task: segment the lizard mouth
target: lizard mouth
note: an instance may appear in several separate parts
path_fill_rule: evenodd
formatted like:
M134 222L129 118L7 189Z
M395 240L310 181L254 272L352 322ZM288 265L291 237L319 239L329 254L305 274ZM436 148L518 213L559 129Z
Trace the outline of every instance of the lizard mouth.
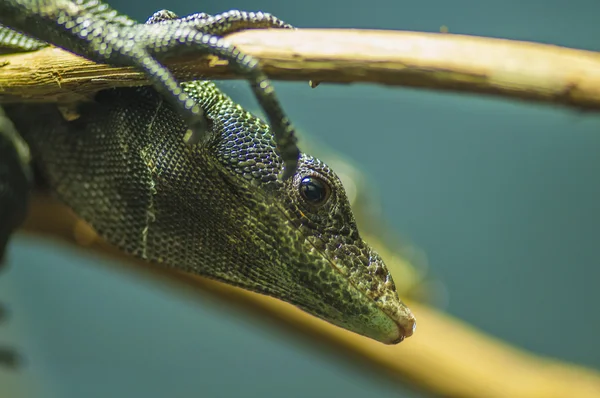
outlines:
M400 317L396 317L384 308L378 305L378 308L397 326L399 334L393 337L386 341L382 341L383 343L393 345L397 344L403 341L404 339L413 335L416 328L416 320L410 311L405 305L400 302L401 307L407 312Z
M382 326L382 330L386 329L389 332L375 339L385 344L394 345L413 335L416 328L416 319L410 310L400 299L397 295L396 291L386 288L384 294L382 294L382 289L373 288L369 289L361 288L357 282L343 271L343 267L337 264L332 258L328 251L323 249L325 245L321 238L310 236L305 239L330 265L332 269L338 272L348 283L352 287L358 291L364 298L372 303L380 312L375 316L379 319L374 320L374 324L386 324L387 327ZM383 266L383 262L377 254L371 249L368 250L374 254L375 261L381 262L380 266ZM389 323L393 323L394 327L389 327Z

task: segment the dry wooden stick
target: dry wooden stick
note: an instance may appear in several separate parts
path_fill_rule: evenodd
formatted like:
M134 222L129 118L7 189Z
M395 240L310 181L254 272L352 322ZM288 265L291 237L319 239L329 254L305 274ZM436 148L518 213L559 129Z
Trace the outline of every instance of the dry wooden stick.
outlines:
M345 83L364 82L486 94L556 104L583 110L600 110L600 53L541 44L461 35L394 31L346 30L326 29L301 29L296 31L276 30L257 30L245 31L228 36L228 40L245 52L258 58L267 74L274 79ZM96 64L53 48L33 53L0 57L0 92L0 102L31 100L58 101L68 102L88 99L96 91L110 87L143 85L148 83L142 75L129 68L117 68ZM179 78L236 78L227 67L227 63L211 57L171 60L167 63Z
M34 198L30 217L26 224L26 231L56 236L119 259L113 263L115 267L142 272L142 275L159 278L163 282L199 295L209 294L274 321L293 333L300 334L365 364L371 367L376 366L394 379L408 381L421 388L443 396L477 398L485 397L536 398L560 398L570 396L581 398L600 398L600 374L590 369L529 354L480 332L471 327L432 308L415 303L408 303L420 320L416 334L397 346L387 346L343 330L311 316L286 303L206 279L153 266L124 256L100 240L86 224L79 220L66 208L43 196Z

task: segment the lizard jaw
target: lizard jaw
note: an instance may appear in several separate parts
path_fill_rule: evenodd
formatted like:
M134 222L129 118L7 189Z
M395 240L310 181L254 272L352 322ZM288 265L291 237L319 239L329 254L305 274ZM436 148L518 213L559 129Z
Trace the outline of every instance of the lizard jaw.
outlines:
M391 275L378 253L365 244L367 248L364 256L368 258L368 265L361 267L356 265L355 259L346 257L347 263L355 263L353 272L346 269L340 271L348 275L348 281L352 285L368 299L373 301L379 312L383 316L387 317L389 321L393 322L399 330L398 334L385 340L379 340L384 343L389 344L398 344L406 338L412 336L416 328L416 320L410 309L405 305L399 297Z
M416 327L416 321L414 316L408 308L398 299L396 303L382 307L380 303L369 299L361 291L360 294L370 302L369 309L358 318L347 317L345 321L340 323L327 319L326 320L346 329L375 340L387 345L394 345L400 343L406 338L412 336Z
M368 334L364 333L367 336L375 339L385 344L392 345L398 344L408 337L412 336L416 328L416 320L410 309L397 297L391 301L383 300L373 300L377 310L376 314L372 314L373 324L377 326ZM372 335L373 331L382 331L376 335ZM370 295L360 292L367 297Z
M346 279L349 287L355 289L363 299L371 303L374 308L370 311L371 325L363 331L355 329L361 325L355 325L354 330L358 333L390 345L401 343L406 338L412 336L416 328L416 320L410 309L406 306L398 296L393 280L380 256L373 249L366 247L370 264L366 267L356 267L352 273L347 266L338 263L341 258L345 258L345 265L359 262L356 257L344 256L340 258L339 245L332 253L325 250L322 254L331 267ZM309 239L310 244L315 248L317 239ZM377 274L384 270L386 277ZM367 273L371 277L364 277Z
M345 315L341 318L332 316L333 312L324 313L300 303L299 307L333 324L388 345L398 344L408 337L412 336L416 327L416 320L410 309L399 299L393 280L382 259L377 253L362 241L354 242L364 249L360 256L348 255L343 244L327 244L317 236L307 236L304 241L309 247L303 251L314 253L320 257L321 261L313 260L315 264L322 263L321 267L331 270L329 278L337 279L337 289L343 290L337 298L335 307ZM327 282L323 282L325 286L320 286L318 290L327 289ZM364 259L368 259L368 266L363 263ZM302 228L297 228L295 232L300 233ZM313 273L319 275L318 270Z

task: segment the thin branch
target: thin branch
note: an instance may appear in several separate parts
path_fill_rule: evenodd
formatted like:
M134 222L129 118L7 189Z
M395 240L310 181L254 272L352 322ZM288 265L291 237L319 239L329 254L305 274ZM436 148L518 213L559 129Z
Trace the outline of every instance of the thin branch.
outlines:
M423 304L408 303L420 322L414 336L396 346L385 345L346 331L313 317L286 303L207 279L162 268L125 256L99 239L86 223L76 218L70 210L44 196L36 196L32 204L29 218L25 227L28 232L51 235L112 257L118 261L111 262L113 266L124 270L135 271L140 275L158 279L163 283L206 299L207 295L217 298L279 325L292 334L310 339L321 347L334 350L371 368L375 367L395 380L408 381L422 389L444 396L474 398L487 397L536 398L556 398L570 396L581 398L600 397L600 374L590 369L530 354L484 334L470 326Z
M365 82L407 86L441 90L478 93L556 104L584 110L600 110L600 53L541 44L461 35L392 31L300 29L296 31L274 30L257 30L245 31L228 36L228 40L245 52L258 58L267 73L272 79L344 83ZM129 68L117 68L96 64L55 49L46 49L35 53L5 56L0 57L0 102L32 100L59 101L74 101L90 98L93 93L104 88L147 84L145 77ZM180 79L207 78L238 78L227 68L227 63L211 57L191 58L166 61Z

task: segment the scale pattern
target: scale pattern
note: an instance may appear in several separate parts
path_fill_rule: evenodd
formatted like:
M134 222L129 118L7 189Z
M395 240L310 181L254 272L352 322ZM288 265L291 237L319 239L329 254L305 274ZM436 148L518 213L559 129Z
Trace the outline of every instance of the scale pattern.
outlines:
M16 104L5 107L5 112L27 143L43 179L53 192L110 243L135 256L176 269L209 277L284 300L336 325L389 344L397 343L414 332L415 320L410 311L399 299L391 276L378 254L361 238L341 181L326 164L306 154L299 154L296 172L287 179L279 178L287 164L274 129L236 104L208 80L181 83L181 90L194 106L203 110L206 133L200 145L187 145L183 138L189 126L178 106L161 91L151 87L106 90L97 94L94 102L78 105L75 118L66 118L54 104ZM235 23L222 23L227 19L200 14L176 20L229 30L246 14L233 12ZM304 191L306 181L318 181L317 186L328 188L318 201L311 200ZM173 23L174 14L162 10L149 19L150 26ZM129 27L129 20L123 18L119 23Z

